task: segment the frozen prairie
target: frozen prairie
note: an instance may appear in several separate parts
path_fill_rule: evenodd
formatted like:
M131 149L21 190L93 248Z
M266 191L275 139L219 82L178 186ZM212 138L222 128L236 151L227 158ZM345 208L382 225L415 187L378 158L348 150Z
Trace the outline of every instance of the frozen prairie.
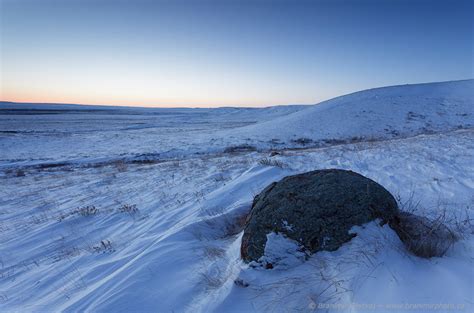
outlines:
M474 289L474 220L474 80L388 87L357 92L311 106L287 106L256 109L234 108L204 109L149 109L0 103L0 312L22 312L90 311L97 312L294 312L332 311L343 312L431 312L473 311ZM239 259L241 229L239 223L248 211L254 196L268 184L288 175L323 168L338 168L356 171L382 184L398 199L400 207L434 218L440 217L459 234L461 239L442 258L422 259L409 254L391 228L374 223L352 229L359 235L336 251L317 253L304 262L291 251L291 244L280 238L273 238L274 245L285 251L269 251L283 260L272 270L249 267Z

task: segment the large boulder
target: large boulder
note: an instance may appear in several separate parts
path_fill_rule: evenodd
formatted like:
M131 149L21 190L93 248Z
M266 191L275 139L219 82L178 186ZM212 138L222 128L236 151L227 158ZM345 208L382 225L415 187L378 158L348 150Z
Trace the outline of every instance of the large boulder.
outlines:
M443 256L447 251L455 242L457 238L456 234L452 231L438 219L433 220L407 212L400 212L395 218L390 221L390 227L394 229L400 239L408 250L419 257L427 258Z
M354 236L348 232L355 225L361 225L378 218L385 222L391 221L398 213L397 203L393 196L383 187L377 183L355 172L335 169L314 171L287 177L278 182L272 183L254 198L253 204L247 219L241 246L241 256L245 262L256 261L263 256L268 234L272 232L281 233L287 237L297 241L312 253L322 250L334 251Z

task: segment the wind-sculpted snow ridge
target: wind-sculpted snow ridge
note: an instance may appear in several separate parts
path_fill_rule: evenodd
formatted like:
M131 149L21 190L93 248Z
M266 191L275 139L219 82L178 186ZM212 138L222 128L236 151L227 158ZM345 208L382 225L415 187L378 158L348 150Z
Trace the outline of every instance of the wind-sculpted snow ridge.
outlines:
M464 128L470 128L474 126L474 80L444 82L394 86L361 91L332 99L291 114L228 132L232 134L237 133L241 136L262 140L277 139L281 142L305 143L307 145L335 142L385 139L399 137L406 137L424 133L434 133Z

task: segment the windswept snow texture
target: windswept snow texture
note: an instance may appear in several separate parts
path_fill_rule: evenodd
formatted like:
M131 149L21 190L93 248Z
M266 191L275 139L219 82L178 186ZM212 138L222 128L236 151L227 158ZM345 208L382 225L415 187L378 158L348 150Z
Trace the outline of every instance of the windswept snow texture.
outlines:
M474 172L473 81L454 82L380 88L340 97L315 106L281 107L258 109L146 109L53 107L30 106L18 113L16 104L0 104L0 312L7 312L319 312L433 312L473 312ZM443 258L421 259L409 254L392 229L374 222L351 230L356 237L336 251L305 256L295 244L276 234L268 234L271 243L264 256L276 264L273 269L250 266L240 261L239 252L243 221L254 196L267 185L288 175L325 168L338 168L356 171L382 184L397 198L402 208L433 218L439 217L460 235L460 239ZM269 149L278 149L279 154L271 156Z
M0 167L46 163L70 162L79 163L103 162L114 158L141 159L159 159L199 153L222 151L228 146L233 144L232 138L226 137L221 131L230 128L236 128L288 114L306 108L306 106L284 106L254 109L241 108L195 109L174 109L110 108L93 106L89 107L69 105L43 105L0 103Z

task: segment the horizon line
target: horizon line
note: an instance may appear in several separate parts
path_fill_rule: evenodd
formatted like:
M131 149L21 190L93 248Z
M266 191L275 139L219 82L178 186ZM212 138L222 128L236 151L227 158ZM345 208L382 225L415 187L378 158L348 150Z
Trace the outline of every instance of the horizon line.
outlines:
M346 93L314 103L297 103L265 105L261 106L245 105L234 105L212 106L195 106L197 107L189 106L142 106L139 105L135 106L131 105L109 104L76 103L50 102L28 102L20 101L0 100L0 103L23 104L50 105L62 105L85 106L108 107L133 108L152 109L207 109L230 108L264 108L282 106L308 106L315 105L340 97L360 92L371 90L378 89L411 85L416 85L431 84L466 81L474 80L474 76L473 78L468 78L452 80L435 81L418 83L410 83L380 86L363 89Z

